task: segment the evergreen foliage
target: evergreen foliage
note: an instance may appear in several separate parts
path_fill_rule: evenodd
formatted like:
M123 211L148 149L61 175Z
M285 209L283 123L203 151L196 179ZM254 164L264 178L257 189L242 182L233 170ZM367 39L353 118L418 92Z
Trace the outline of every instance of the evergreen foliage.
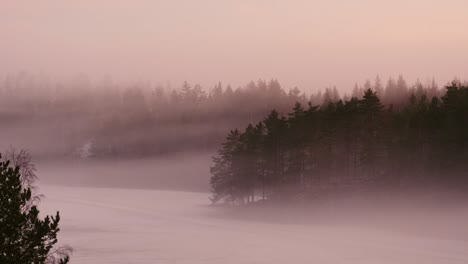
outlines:
M291 112L285 116L274 110L261 122L255 126L250 123L244 131L234 130L228 135L211 168L214 202L224 199L235 204L244 204L258 200L277 199L285 200L294 199L301 196L340 190L344 188L387 187L397 188L406 185L427 186L434 183L462 187L468 183L468 85L455 81L446 87L445 94L441 97L434 96L429 101L425 90L413 90L406 102L399 101L399 93L392 94L391 104L384 105L373 88L366 88L361 98L354 97L344 101L329 94L320 106L309 103L305 109L300 102L296 103ZM401 76L396 83L390 82L402 91L407 91L407 86Z
M30 203L33 198L31 188L23 185L20 173L20 167L11 168L9 160L3 161L0 158L0 263L5 264L31 264L56 263L63 264L68 263L69 259L68 250L63 248L54 249L54 246L57 242L57 235L60 230L58 226L60 219L59 211L55 216L45 216L44 220L39 217L39 211L36 205Z

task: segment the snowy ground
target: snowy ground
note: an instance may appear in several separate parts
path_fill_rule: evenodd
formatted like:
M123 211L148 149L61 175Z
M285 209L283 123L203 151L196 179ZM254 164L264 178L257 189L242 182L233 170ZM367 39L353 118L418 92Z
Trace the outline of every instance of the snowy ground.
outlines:
M215 217L217 208L209 206L208 194L149 190L70 187L49 186L41 186L41 193L47 195L40 207L43 212L50 213L59 209L62 217L59 241L73 246L75 250L71 263L93 264L118 263L171 263L186 264L263 263L268 264L303 263L334 264L345 263L368 264L384 263L411 264L420 263L429 264L468 263L468 239L465 235L468 227L462 219L460 232L435 235L430 232L408 232L396 229L369 227L365 225L339 224L328 225L323 223L302 225L272 223Z

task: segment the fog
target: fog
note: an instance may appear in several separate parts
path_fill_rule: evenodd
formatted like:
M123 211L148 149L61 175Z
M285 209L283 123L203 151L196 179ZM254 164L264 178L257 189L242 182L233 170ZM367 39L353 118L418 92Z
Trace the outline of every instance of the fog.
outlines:
M187 153L167 155L160 157L151 157L136 159L108 159L104 160L50 159L40 161L36 163L41 184L57 184L67 186L80 186L109 187L140 189L162 189L181 190L203 192L209 192L209 169L211 162L211 153L201 152L187 152Z
M37 170L36 192L41 195L41 215L61 211L60 242L74 247L72 263L413 263L466 263L468 236L465 220L468 215L466 166L468 129L463 121L467 117L468 83L456 80L441 87L435 81L407 83L403 76L382 81L380 77L355 85L351 93L342 93L335 87L328 87L322 91L305 93L297 87L285 88L277 79L252 81L236 89L221 83L209 88L185 82L176 87L146 84L130 85L109 82L101 83L89 82L83 77L68 83L51 83L25 72L8 76L0 86L0 148L3 153L16 149L27 149Z
M19 217L37 203L41 217L60 211L59 243L74 247L71 263L369 263L468 263L468 122L468 33L465 20L468 2L460 0L368 1L200 0L44 1L1 1L0 6L0 154L0 186L32 193L30 204L21 204ZM3 192L1 198L10 204L12 193ZM8 167L23 166L19 175Z
M73 263L270 263L328 263L332 264L349 263L399 263L403 264L422 263L466 263L468 259L468 236L465 219L468 215L467 205L454 202L454 196L442 202L442 197L437 197L438 203L434 204L432 199L410 199L403 197L376 206L368 201L348 199L327 205L299 208L271 208L258 212L253 208L232 210L210 206L206 193L96 188L82 188L41 185L41 191L48 195L41 205L46 212L61 211L63 218L61 242L74 245ZM450 207L440 205L450 203Z

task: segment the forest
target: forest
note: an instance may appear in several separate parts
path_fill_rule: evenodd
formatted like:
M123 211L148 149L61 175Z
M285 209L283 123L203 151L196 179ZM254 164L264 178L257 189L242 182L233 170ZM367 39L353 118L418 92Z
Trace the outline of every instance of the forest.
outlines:
M384 85L378 77L361 85L357 85L346 94L340 95L336 87L321 89L306 86L302 91L297 87L285 88L276 80L251 82L239 87L233 87L219 83L207 88L186 82L179 85L139 82L127 84L117 83L108 78L98 81L91 80L83 75L64 81L54 81L46 76L21 73L7 75L0 83L0 137L9 138L8 145L1 145L1 149L7 149L10 145L27 148L37 159L46 158L134 158L163 155L181 152L205 152L210 153L216 150L228 131L234 127L241 127L248 123L257 123L274 108L280 113L287 113L297 101L306 108L308 102L315 106L321 106L330 101L349 100L353 97L361 98L365 90L371 88L375 90L384 103L398 109L411 93L419 97L424 92L429 99L441 95L435 81L419 82L409 86L401 75L397 79L390 78Z
M378 81L371 87L368 82L362 96L353 96L347 99L326 95L321 104L296 102L293 108L286 115L274 109L259 122L251 122L243 129L230 130L213 162L211 173L212 202L223 201L234 204L243 204L268 200L290 201L338 193L373 191L414 187L427 188L434 186L453 188L466 191L468 179L468 84L456 80L446 86L442 91L417 85L411 89L406 89L401 78L395 86L388 85L383 91Z
M0 135L8 139L8 144L29 149L36 159L65 157L85 159L132 158L168 155L181 152L212 153L221 145L211 167L212 202L225 201L240 204L260 200L278 199L289 200L331 192L381 187L395 187L444 185L464 188L468 161L467 140L468 100L467 83L455 80L440 90L435 80L409 85L402 76L388 79L385 83L378 77L361 85L356 84L348 94L340 95L336 87L303 91L296 87L286 89L276 80L251 82L236 88L219 83L210 88L186 82L178 86L144 83L125 85L106 80L94 83L81 76L68 82L53 82L44 77L23 73L7 76L0 84Z
M214 150L231 126L239 126L250 120L258 120L272 108L285 110L298 101L307 102L304 94L296 88L287 93L276 80L251 82L242 87L233 88L229 85L217 84L210 88L206 88L186 82L178 86L144 83L118 84L109 79L94 83L83 76L79 76L66 82L55 82L43 76L36 76L24 72L7 76L0 84L0 135L11 139L9 144L26 147L37 157L66 157L83 156L94 158L134 158L169 154L182 151L210 151ZM1 146L4 150L9 146Z

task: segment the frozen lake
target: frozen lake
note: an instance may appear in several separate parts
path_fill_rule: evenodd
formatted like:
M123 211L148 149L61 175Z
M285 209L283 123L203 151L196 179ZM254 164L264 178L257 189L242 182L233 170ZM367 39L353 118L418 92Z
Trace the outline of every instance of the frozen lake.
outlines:
M49 186L41 186L40 190L46 197L40 205L41 211L49 213L59 209L62 217L58 242L72 245L75 251L72 257L71 263L89 264L124 263L164 263L193 264L256 263L260 264L311 263L329 264L350 263L368 264L385 263L420 263L429 264L468 263L468 243L466 218L452 221L449 225L460 225L450 232L444 232L443 228L437 232L420 230L409 228L405 229L346 224L327 224L323 221L315 224L291 224L242 220L238 218L235 220L217 216L217 211L224 209L209 206L208 194L199 193L147 190Z

